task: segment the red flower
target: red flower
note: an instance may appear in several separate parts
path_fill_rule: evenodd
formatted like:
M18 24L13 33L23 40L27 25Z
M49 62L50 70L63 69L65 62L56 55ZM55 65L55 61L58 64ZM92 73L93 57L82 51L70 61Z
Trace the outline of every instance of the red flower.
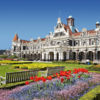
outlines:
M52 80L52 77L50 76L47 77L48 80Z
M60 74L56 73L57 76Z
M67 77L68 81L70 78L71 77Z
M65 78L61 78L61 83L63 83L64 79Z
M71 70L70 71L69 69L68 74L71 74Z
M30 83L27 81L26 80L25 85L28 85Z
M73 72L75 74L76 74L80 71L78 69L74 69Z
M42 76L41 79L42 80L45 78Z
M53 74L53 78L54 77L57 75Z
M60 71L60 76L65 76L66 74L66 72L64 71Z
M69 75L64 75L66 76L66 78L71 76Z
M41 80L45 83L46 81L45 77L44 79Z
M60 79L60 76L58 74L57 78Z
M33 80L35 78L31 77L30 76L30 80Z
M38 77L38 81L42 80L41 79L41 77Z
M78 78L82 77L80 76L79 74Z

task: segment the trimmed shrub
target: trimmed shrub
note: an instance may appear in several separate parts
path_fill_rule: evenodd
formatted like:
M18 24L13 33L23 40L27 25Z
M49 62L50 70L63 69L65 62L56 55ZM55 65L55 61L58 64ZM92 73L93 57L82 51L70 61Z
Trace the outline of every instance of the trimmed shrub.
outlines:
M90 67L89 66L88 70L96 71L100 71L100 65L94 65Z
M100 85L98 86L97 86L86 94L78 100L100 100L100 97L99 98L97 94L99 94L100 95ZM97 99L98 97L99 99Z
M79 64L81 62L77 60L68 60L64 62L67 62L65 63L74 64Z
M28 67L26 66L22 66L19 68L24 69L28 69Z

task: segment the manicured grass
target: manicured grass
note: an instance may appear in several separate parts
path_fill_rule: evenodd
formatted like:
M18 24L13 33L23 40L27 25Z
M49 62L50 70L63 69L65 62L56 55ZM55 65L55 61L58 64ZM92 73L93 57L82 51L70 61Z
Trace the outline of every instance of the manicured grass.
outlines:
M18 70L20 69L14 69L12 65L1 65L0 68L0 76L1 76L5 77L5 73L8 72L15 72L22 71L24 69L20 70L22 69ZM63 63L59 63L59 67L60 66L65 66L65 70L73 70L75 68L88 68L92 66L93 65L89 65L77 64L69 64ZM26 82L15 82L17 83L13 83L7 84L7 87L10 87L10 85L14 86L12 85L16 86L16 84L21 85L19 84L24 84ZM5 85L2 85L2 87L6 87L6 83ZM41 73L37 74L40 76L39 74ZM58 63L54 63L57 64L58 64ZM99 71L94 71L97 72ZM47 62L47 64L48 64L48 63ZM14 64L13 63L13 65L14 65ZM93 72L93 71L92 70L92 72Z
M75 68L88 68L92 66L92 65L79 64L64 64L66 63L62 64L64 63L58 65L63 66L65 66L65 70L73 70Z
M1 76L5 77L5 73L8 72L17 72L22 70L13 69L11 65L1 65L0 68L0 76Z
M59 66L65 66L65 70L73 70L75 68L87 68L93 66L91 65L76 64L68 64L64 63L60 63L59 62ZM1 65L0 68L0 76L5 76L5 73L8 72L16 72L24 70L22 69L23 70L19 69L21 70L15 69L14 69L12 65ZM58 63L54 63L54 64L58 64ZM47 62L47 64L48 64L48 63ZM50 63L49 62L49 64L50 64ZM13 65L14 65L14 64L13 63Z

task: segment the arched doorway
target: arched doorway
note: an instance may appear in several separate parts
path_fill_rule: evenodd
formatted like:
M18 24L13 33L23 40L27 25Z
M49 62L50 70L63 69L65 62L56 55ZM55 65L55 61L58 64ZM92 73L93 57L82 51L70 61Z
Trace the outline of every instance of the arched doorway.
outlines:
M26 55L24 53L23 58L26 58Z
M53 61L54 59L54 53L52 52L49 53L50 57L50 61Z
M100 60L100 51L98 51L96 57L97 55L97 59Z
M87 59L91 60L92 62L93 60L93 52L91 51L90 50L87 54Z
M84 56L85 58L84 52L80 52L79 55L79 59L80 61L84 59Z
M37 54L37 60L40 60L40 54Z
M31 59L34 60L34 54L31 54Z
M72 52L72 60L76 60L76 53L74 52Z
M34 60L37 60L37 56L38 55L34 54Z
M46 61L46 54L44 54L44 61Z
M65 62L66 58L66 52L63 52L63 59Z
M59 59L59 53L57 53L57 57L56 55L57 58L57 62Z

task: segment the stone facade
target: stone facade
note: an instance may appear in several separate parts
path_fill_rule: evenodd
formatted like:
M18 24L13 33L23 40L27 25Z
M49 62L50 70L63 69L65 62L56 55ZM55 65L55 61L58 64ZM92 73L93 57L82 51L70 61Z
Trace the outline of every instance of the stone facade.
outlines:
M51 33L44 38L39 38L36 40L31 39L30 41L22 40L19 38L17 34L15 36L12 42L12 48L11 52L13 56L14 54L20 57L29 58L27 59L34 60L51 61L70 60L83 60L89 59L93 61L95 61L100 60L100 23L98 22L96 22L96 28L93 30L88 30L85 28L84 27L80 33L77 28L75 28L74 22L74 18L71 16L70 15L67 19L67 25L62 23L60 18L58 18L57 24L55 28L54 27L54 32L49 32Z

